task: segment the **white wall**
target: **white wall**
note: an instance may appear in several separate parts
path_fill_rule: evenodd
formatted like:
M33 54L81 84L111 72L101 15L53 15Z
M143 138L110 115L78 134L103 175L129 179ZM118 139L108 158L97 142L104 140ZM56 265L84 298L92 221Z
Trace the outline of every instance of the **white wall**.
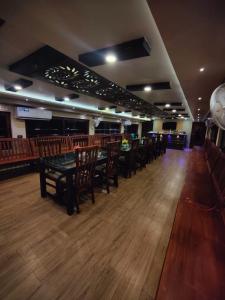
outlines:
M153 121L153 131L157 132L161 132L162 130L163 120L161 119L157 119Z

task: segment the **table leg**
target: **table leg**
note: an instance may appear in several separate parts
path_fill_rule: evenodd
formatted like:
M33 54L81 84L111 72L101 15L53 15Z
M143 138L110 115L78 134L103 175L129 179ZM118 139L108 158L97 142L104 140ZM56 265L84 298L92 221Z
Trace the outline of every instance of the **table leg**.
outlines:
M40 163L40 181L41 197L43 198L47 196L46 185L45 169L45 165L42 163Z
M67 199L66 198L67 211L68 215L72 215L74 212L73 195L72 191L73 187L73 185L72 174L67 174L66 177L66 191L67 191L66 195Z

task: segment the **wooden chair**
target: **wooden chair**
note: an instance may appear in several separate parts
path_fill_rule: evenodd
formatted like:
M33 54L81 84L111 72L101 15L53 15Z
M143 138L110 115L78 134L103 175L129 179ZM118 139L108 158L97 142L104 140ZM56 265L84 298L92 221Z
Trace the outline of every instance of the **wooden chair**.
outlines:
M89 142L88 136L84 137L86 136L72 136L70 137L71 141L72 149L73 149L77 147L87 147Z
M62 154L61 147L61 140L59 139L50 138L50 139L46 138L42 139L43 138L39 138L37 141L38 149L40 158L48 159L48 158ZM46 186L53 188L56 192L57 193L53 194L48 191L47 190L47 194L53 197L59 202L61 201L61 196L60 198L61 192L61 186L60 181L62 178L62 174L53 170L49 169L50 170L45 170L45 174Z
M112 178L115 186L118 187L118 162L120 150L120 143L119 141L115 141L113 142L109 142L106 147L107 151L107 161L105 165L99 166L96 167L96 174L100 176L101 182L106 184L107 193L109 193L110 192L109 187L109 183Z
M137 160L139 144L139 139L135 139L131 141L131 147L130 151L125 152L124 150L123 154L119 157L119 162L121 170L125 175L125 177L131 177L133 171L135 175L136 174L137 166Z
M97 159L98 151L98 147L96 146L87 146L89 147L84 147L76 150L76 167L74 177L75 199L75 203L79 203L80 198L80 194L85 191L90 192L92 197L92 203L95 203L94 189L93 180L96 163Z
M43 139L41 138L37 140L38 149L39 153L39 155L41 158L45 157L49 157L59 155L62 153L61 148L61 140L59 139Z

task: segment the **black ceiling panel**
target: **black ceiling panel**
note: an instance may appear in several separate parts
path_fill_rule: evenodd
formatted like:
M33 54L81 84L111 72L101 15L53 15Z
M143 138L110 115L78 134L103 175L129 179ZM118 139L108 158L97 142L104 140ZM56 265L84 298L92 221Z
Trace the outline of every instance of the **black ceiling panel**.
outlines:
M140 84L134 85L127 85L126 88L130 91L144 91L144 89L146 86L150 86L152 89L153 90L158 90L171 89L170 82L157 82L155 83Z
M137 39L129 41L109 47L99 49L79 55L79 61L83 63L88 66L92 67L105 64L106 63L105 58L107 54L112 53L116 55L117 59L117 60L121 61L126 60L142 57L151 55L150 54L150 47L144 37Z
M22 87L22 89L23 89L28 87L32 85L33 83L32 81L25 79L21 78L17 80L12 83L6 83L5 85L5 89L9 91L15 92L19 91L13 86L18 85Z
M134 95L125 89L110 81L72 59L68 57L56 50L48 46L45 46L19 61L9 66L9 70L26 76L31 77L49 82L57 86L74 91L75 92L100 99L110 102L115 105L122 106L128 109L136 110L143 113L147 113L151 115L160 116L166 115L167 114L155 106Z

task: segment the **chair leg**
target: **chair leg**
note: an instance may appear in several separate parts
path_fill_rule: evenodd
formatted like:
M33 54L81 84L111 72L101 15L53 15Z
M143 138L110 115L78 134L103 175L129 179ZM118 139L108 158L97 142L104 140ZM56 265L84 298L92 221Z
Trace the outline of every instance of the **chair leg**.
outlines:
M106 179L106 187L108 195L110 192L109 185L109 181L107 177Z
M94 205L95 201L95 198L93 185L92 184L91 189L92 202Z

